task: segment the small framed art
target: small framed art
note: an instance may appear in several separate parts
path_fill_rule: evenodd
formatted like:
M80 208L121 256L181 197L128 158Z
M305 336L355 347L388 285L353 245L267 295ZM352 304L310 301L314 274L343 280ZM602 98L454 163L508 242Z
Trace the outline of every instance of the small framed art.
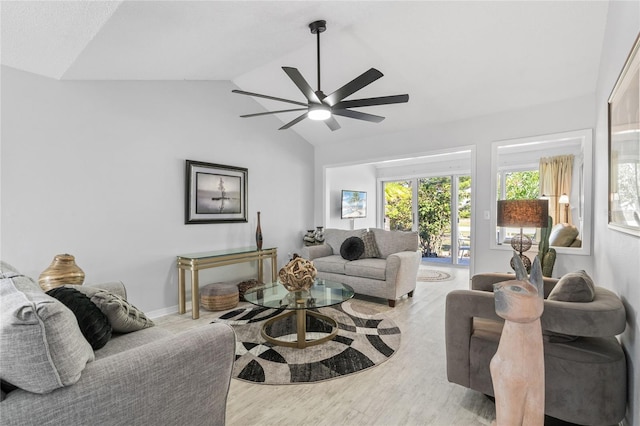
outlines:
M237 167L196 161L186 160L185 219L185 224L237 222L247 222L247 185L248 169Z

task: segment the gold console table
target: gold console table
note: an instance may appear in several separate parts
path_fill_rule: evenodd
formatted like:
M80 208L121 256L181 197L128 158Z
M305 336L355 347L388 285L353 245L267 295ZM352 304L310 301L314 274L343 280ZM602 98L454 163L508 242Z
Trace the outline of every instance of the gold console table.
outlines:
M254 261L258 261L258 281L263 282L263 263L264 259L270 259L272 272L271 282L277 281L277 248L267 248L259 251L256 247L247 247L243 248L177 255L178 281L179 313L183 315L186 311L186 304L185 271L191 271L191 287L192 319L199 319L199 271L205 269L228 265Z

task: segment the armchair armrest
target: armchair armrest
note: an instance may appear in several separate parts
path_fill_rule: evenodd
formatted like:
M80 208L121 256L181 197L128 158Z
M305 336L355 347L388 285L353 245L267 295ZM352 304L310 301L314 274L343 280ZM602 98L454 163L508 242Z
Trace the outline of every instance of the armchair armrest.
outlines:
M468 387L470 386L470 355L469 348L471 335L473 331L473 318L477 317L500 321L502 320L495 312L494 293L472 290L455 290L448 293L446 299L445 324L446 355L447 361L447 376L449 381Z
M626 326L626 311L622 302L616 294L602 287L595 287L596 293L594 301L585 303L556 301L552 300L545 300L543 313L541 319L541 325L544 330L576 336L591 337L605 337L614 336L622 333Z
M303 247L301 252L303 258L310 260L321 257L329 256L333 254L333 251L330 245L326 244L320 244L322 245L307 246Z
M474 290L493 292L493 285L497 283L515 279L515 275L508 273L481 273L473 276L471 280L471 288ZM545 299L559 280L555 278L543 277L545 290L545 295Z
M41 395L19 390L12 391L1 404L3 425L57 425L64 424L139 425L154 424L223 425L225 421L225 409L235 352L235 334L227 324L211 324L200 327L113 355L87 364L78 383Z

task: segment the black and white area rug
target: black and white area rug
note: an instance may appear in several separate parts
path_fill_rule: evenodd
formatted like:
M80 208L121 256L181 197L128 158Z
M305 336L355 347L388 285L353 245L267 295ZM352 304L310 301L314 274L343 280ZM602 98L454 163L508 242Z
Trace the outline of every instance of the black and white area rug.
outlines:
M250 307L237 309L223 315L213 322L224 322L232 326L237 335L236 348L236 357L232 377L249 382L264 384L291 384L317 382L341 377L374 367L389 359L400 348L401 332L395 323L361 301L347 301L341 305L317 309L321 313L334 318L338 324L339 331L333 340L303 349L292 348L272 345L261 337L260 332L265 320L281 314L283 310ZM295 339L296 328L295 315L284 320L276 322L267 330L268 334L282 340ZM331 332L331 328L324 322L308 316L307 329L307 338L318 338Z

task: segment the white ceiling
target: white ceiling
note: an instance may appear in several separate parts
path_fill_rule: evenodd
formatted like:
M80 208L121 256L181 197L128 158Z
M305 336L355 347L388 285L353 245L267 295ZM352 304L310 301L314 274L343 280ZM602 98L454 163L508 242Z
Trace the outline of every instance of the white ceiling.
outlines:
M338 117L342 129L332 132L322 123L305 120L286 131L295 131L314 145L334 143L416 128L588 95L595 91L608 5L608 1L338 1L68 1L1 1L1 64L57 79L72 80L230 80L243 90L301 101L305 99L281 69L281 65L297 67L312 87L316 86L316 40L307 25L318 18L327 20L327 31L322 34L322 90L328 94L373 66L386 75L350 97L351 99L408 93L411 99L405 104L362 108L358 110L388 117L380 125ZM290 104L267 101L257 104L247 97L241 114L291 108ZM280 123L269 116L246 120L268 120L275 134ZM286 123L300 113L288 113L277 115Z

